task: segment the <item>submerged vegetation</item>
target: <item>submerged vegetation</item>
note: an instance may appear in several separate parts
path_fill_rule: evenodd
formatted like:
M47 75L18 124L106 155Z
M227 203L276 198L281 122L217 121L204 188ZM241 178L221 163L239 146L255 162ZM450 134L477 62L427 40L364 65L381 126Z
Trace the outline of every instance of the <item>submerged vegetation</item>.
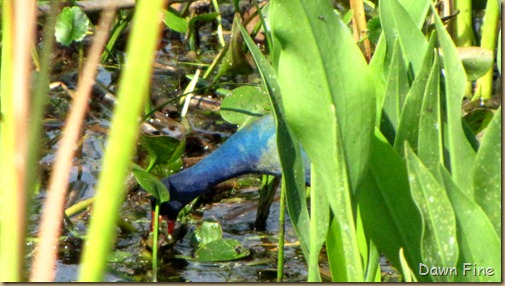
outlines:
M170 268L182 268L189 263L215 263L226 268L230 261L241 261L245 267L261 264L271 265L257 272L260 281L386 281L390 278L381 274L385 258L405 282L501 282L501 7L499 1L436 1L385 0L371 1L288 0L252 1L181 1L143 0L114 6L115 1L88 3L73 0L68 3L20 0L2 2L0 166L0 276L3 281L62 281L55 270L66 261L79 266L79 275L67 279L82 281L170 281L182 279ZM204 219L191 229L191 238L182 241L194 248L182 255L173 250L179 236L166 236L167 225L155 218L149 230L151 205L157 219L160 204L170 200L169 193L159 180L195 163L191 160L205 154L225 137L267 113L274 115L282 179L263 176L261 181L244 176L231 188L250 187L261 190L255 227L262 229L279 184L278 236L258 239L265 244L276 241L267 255L245 245L214 220ZM206 198L199 198L178 214L183 238L186 223L194 223L192 213ZM291 276L285 272L291 255L307 272ZM301 153L305 151L311 163L311 183L306 187ZM92 177L89 187L71 183L87 174ZM294 234L285 225L287 211ZM87 155L93 159L88 165L80 164ZM290 235L297 240L292 244L284 237ZM117 278L104 278L113 271Z

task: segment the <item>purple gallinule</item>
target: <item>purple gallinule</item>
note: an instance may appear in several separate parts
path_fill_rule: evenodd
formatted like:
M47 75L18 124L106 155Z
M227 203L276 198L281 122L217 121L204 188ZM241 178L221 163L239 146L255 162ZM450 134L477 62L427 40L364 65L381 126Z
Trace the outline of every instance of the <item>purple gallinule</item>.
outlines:
M170 201L163 203L160 207L160 214L168 223L168 231L172 232L178 214L183 207L197 197L208 191L217 184L231 178L246 174L268 174L276 176L281 176L281 170L276 141L276 129L272 115L267 115L242 128L212 153L193 166L161 180L170 192ZM310 184L310 164L305 153L302 152L304 164L306 181Z

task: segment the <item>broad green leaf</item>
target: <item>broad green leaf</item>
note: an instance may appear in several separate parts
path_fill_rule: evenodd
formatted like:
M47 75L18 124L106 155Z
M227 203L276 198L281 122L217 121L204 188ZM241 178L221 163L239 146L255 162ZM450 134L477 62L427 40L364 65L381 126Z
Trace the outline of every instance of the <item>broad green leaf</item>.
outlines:
M501 168L502 164L501 155L502 142L501 133L501 125L502 119L500 107L496 112L494 117L486 131L484 136L476 158L474 178L474 195L475 201L483 210L487 215L495 230L497 235L501 237L502 226L501 221L501 204L502 200L501 193Z
M457 218L457 228L458 242L460 250L460 259L458 264L461 263L456 281L475 282L496 282L501 281L501 258L502 252L500 239L496 233L492 224L485 213L478 205L455 184L447 170L443 167L439 167L442 175L447 192ZM493 271L493 276L477 275L473 275L476 267L482 268L486 268L490 267ZM471 270L469 271L464 271L464 267ZM466 267L463 263L467 263Z
M150 163L148 169L149 170L156 164L170 164L174 162L181 157L184 151L185 147L185 140L181 140L174 138L170 136L160 135L153 135L142 133L140 138L142 143L144 147L147 151L149 155L150 159Z
M405 58L408 65L412 65L412 69L414 76L420 70L422 63L428 44L418 25L400 3L396 0L382 0L380 2L379 9L382 29L386 39L387 45L386 63L391 62L393 57L393 49L395 41L398 40L402 49Z
M251 86L242 86L235 89L221 101L220 115L227 121L242 126L255 119L259 116L261 116L269 112L270 106L270 102L268 96L264 91L257 87Z
M208 243L199 248L195 253L195 260L199 262L208 262L227 261L240 259L246 257L250 255L250 251L242 246L239 241L231 239L223 239L219 240L215 240Z
M160 204L164 202L169 201L170 197L169 192L163 183L159 179L143 169L139 165L133 164L132 171L140 186L150 194L155 197Z
M356 186L362 174L366 171L371 138L373 134L374 112L374 87L364 57L352 38L348 28L340 21L327 1L292 1L280 0L271 3L271 28L274 40L273 62L277 72L282 90L284 107L289 125L304 147L314 165L318 153L329 164L326 159L335 157L336 152L327 148L335 148L337 120L344 143L344 150L347 161L352 189ZM295 30L288 27L299 27Z
M423 223L423 229L421 243L421 252L423 259L423 264L432 266L449 267L454 267L458 259L458 248L456 234L456 219L450 202L444 189L416 155L413 152L406 142L405 144L406 160L408 169L410 186L413 199L420 211ZM432 280L440 282L451 282L455 277L442 275L439 276L433 275Z
M376 130L376 137L373 143L371 167L365 181L360 187L358 198L365 232L369 238L373 240L377 247L398 270L401 266L398 255L400 248L404 248L407 261L411 267L415 267L422 261L420 249L422 224L420 214L410 194L407 170L405 164L400 156L387 141L380 132ZM425 277L419 277L419 281L432 281Z
M474 167L475 153L464 133L461 122L461 106L466 84L466 75L464 69L453 42L436 11L432 8L434 12L435 24L440 46L443 52L443 60L445 91L445 104L447 116L447 122L448 126L447 131L448 135L447 142L451 174L458 187L468 195L472 196L473 169Z
M427 82L430 74L430 70L433 63L435 37L431 37L430 42L425 54L422 68L417 75L405 99L405 103L401 115L397 133L395 138L394 147L397 152L403 156L404 152L403 153L404 142L407 141L415 152L417 150L419 126L419 121L421 114L421 109Z
M188 30L188 22L179 12L174 9L170 7L168 7L168 8L165 12L164 23L171 29L177 32L182 33L186 33Z
M192 243L199 246L202 246L216 240L222 240L222 228L218 222L214 221L204 220L201 225L198 225L196 229L192 238Z
M440 81L439 77L440 71L438 57L435 58L427 84L423 100L421 114L419 122L418 149L418 155L422 162L437 179L441 179L438 173L438 167L440 163L443 163L443 156L442 127L440 101Z
M430 6L431 2L430 0L419 0L415 1L407 0L399 0L398 2L401 4L408 13L412 19L412 21L416 24L418 29L420 29L423 25L425 23L426 15Z
M86 14L78 7L74 6L75 7L65 7L60 13L57 18L55 29L55 36L57 41L61 44L66 46L70 45L74 41L79 41L83 40L89 27L90 22Z
M394 142L401 114L406 96L409 90L409 85L405 63L403 59L403 54L399 45L399 41L395 41L393 55L390 65L389 74L387 81L386 91L382 99L378 94L377 99L377 115L382 115L377 120L376 124L380 124L381 131L392 144Z
M277 134L276 135L280 161L283 173L282 180L282 188L286 193L288 212L296 233L301 242L301 248L307 260L309 255L308 253L310 242L309 233L310 221L306 201L306 196L304 178L303 161L300 150L299 144L292 135L292 132L286 122L284 110L282 103L280 90L275 73L273 68L255 44L243 26L239 25L240 31L257 66L270 99L276 123ZM240 24L240 22L236 16L234 20Z
M373 84L370 80L368 68L361 52L355 43L348 29L335 14L329 1L296 1L278 0L270 3L271 28L274 43L273 61L278 77L287 120L295 135L300 141L312 163L311 189L313 193L322 192L327 196L325 204L329 204L341 230L341 246L347 248L340 251L341 261L345 261L347 265L337 277L347 281L360 281L364 279L360 256L357 244L350 194L346 190L355 188L368 166L368 158L374 118L373 113L375 109L374 102ZM309 281L317 281L319 274L312 272L313 268L309 268ZM317 206L322 212L326 211L324 205ZM320 241L310 240L311 244L319 245ZM325 230L320 229L318 233L323 234ZM310 265L318 261L308 261ZM350 175L343 177L344 172Z

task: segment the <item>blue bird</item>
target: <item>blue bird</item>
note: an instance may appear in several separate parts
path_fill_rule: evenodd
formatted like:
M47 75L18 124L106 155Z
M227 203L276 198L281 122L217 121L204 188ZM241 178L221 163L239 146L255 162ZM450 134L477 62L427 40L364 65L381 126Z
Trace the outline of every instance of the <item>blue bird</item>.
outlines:
M168 223L169 232L172 232L178 214L183 207L197 197L203 194L219 183L244 174L266 174L280 176L282 172L279 160L276 139L276 129L272 115L266 115L241 129L232 136L213 152L195 165L189 168L161 180L170 192L170 201L163 203L160 207L160 214ZM302 151L306 182L310 183L310 163L305 153Z

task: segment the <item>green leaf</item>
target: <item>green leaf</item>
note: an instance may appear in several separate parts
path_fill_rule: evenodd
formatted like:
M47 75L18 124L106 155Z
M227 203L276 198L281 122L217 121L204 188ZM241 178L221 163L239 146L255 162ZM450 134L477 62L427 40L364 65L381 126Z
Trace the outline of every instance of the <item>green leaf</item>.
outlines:
M353 190L367 170L375 111L373 84L370 79L367 65L348 28L333 11L330 2L298 1L279 0L270 3L271 29L274 43L273 60L282 93L282 99L288 123L294 134L300 141L312 164L311 191L319 196L321 192L326 195L326 201L316 199L322 203L317 206L318 218L323 218L329 203L341 232L338 245L342 248L337 259L346 263L347 267L340 269L340 273L332 273L333 278L338 281L362 281L364 277L357 242L349 189ZM319 248L320 238L313 242L313 235L310 242L312 246L310 255L313 259L309 260L309 281L317 281L319 277L314 251ZM319 228L318 235L323 234L325 230ZM320 226L327 228L328 224Z
M404 155L404 143L406 140L415 152L417 150L419 127L419 120L422 113L421 112L422 104L425 93L427 82L430 75L430 70L433 63L434 51L435 37L431 37L430 42L425 54L422 67L416 77L405 99L403 110L402 110L394 145L395 150L397 150L398 154Z
M239 241L231 239L224 239L220 240L215 240L208 243L204 245L195 252L195 260L199 262L208 262L227 261L240 259L246 257L250 255L250 251L242 246Z
M377 115L381 115L376 124L380 123L381 131L391 143L394 142L401 114L406 96L409 90L409 85L405 63L403 60L403 54L400 47L399 41L394 41L394 47L393 54L389 70L390 72L387 81L386 91L384 97L377 95Z
M222 240L222 230L219 222L206 220L201 223L203 224L197 226L192 239L198 246L202 246L216 240Z
M257 118L257 117L268 113L270 108L270 101L267 94L260 88L252 86L242 86L235 89L222 100L220 111L221 116L228 122L242 126Z
M376 137L373 143L371 167L366 179L360 187L358 196L362 219L366 235L372 239L379 249L398 270L402 267L398 255L400 248L404 248L406 260L413 269L422 261L420 249L422 224L420 214L412 198L410 191L406 166L399 154L395 152L393 148L379 131L376 131ZM419 277L420 281L428 282L430 278Z
M398 2L403 6L406 11L410 16L419 29L422 27L425 22L426 18L426 15L432 1L426 0L413 1L409 0L399 0Z
M432 266L449 267L454 267L458 259L458 247L456 233L456 219L450 202L444 188L443 188L406 143L405 151L412 197L421 213L423 224L423 228L421 244L421 252L423 259L423 264ZM455 277L448 275L433 276L432 279L439 282L451 282Z
M302 250L307 260L310 241L309 234L310 221L306 201L305 182L303 165L303 161L299 145L286 122L284 110L282 103L280 90L275 73L272 67L265 57L258 48L236 16L234 22L238 22L240 30L248 48L257 66L270 99L276 123L277 133L276 135L280 161L283 173L282 180L282 191L286 192L286 197L289 215L294 227L295 232L300 240Z
M55 36L57 41L63 45L68 46L74 41L79 41L83 40L89 27L90 22L86 14L78 7L65 7L60 13L57 18L55 30Z
M458 276L455 281L476 282L497 282L501 281L501 268L502 270L501 257L502 250L500 240L492 224L483 210L455 184L447 170L443 167L439 167L442 175L447 192L457 218L457 226L458 242L460 249L460 259L461 267L458 272ZM485 268L490 267L493 271L493 276L478 275L474 275L473 271L464 271L464 267L463 263L468 263L468 268L475 271L476 267Z
M163 183L159 179L143 169L139 165L133 164L132 171L140 186L150 194L155 197L160 204L169 201L170 197L169 192Z
M177 32L182 33L186 33L188 29L188 22L179 12L174 9L170 7L165 11L164 23L171 29Z
M443 52L444 81L445 85L445 106L447 110L447 146L449 155L450 169L453 178L458 187L468 195L472 196L473 169L474 167L475 153L465 135L461 122L461 107L467 79L463 66L457 52L457 50L450 36L447 32L440 18L433 7L435 24L440 46Z
M501 158L502 139L501 138L501 107L495 113L494 117L486 131L484 136L476 158L474 177L474 195L475 201L483 210L487 215L493 226L498 236L501 236L502 227L501 220L501 203L502 199L501 194L501 181L502 177L501 170L502 163Z
M160 135L153 135L142 133L140 138L143 145L146 149L149 155L150 159L150 163L148 169L149 170L156 164L171 164L181 157L184 151L185 147L185 140L181 140L174 138L170 136Z
M418 147L418 155L424 164L437 179L441 179L438 173L438 167L440 163L443 163L444 152L442 139L442 125L440 101L440 81L439 77L440 71L438 57L435 58L426 87L424 96L419 124Z
M217 75L219 76L224 74L230 72L241 74L250 74L253 70L249 62L246 60L245 55L243 48L243 43L241 39L246 37L242 32L242 37L240 36L241 30L239 29L239 25L241 20L234 20L232 25L231 38L230 42L226 46L223 52L225 53L218 71Z
M404 7L396 0L384 0L380 2L379 9L382 28L387 42L387 52L385 62L388 63L392 61L393 55L393 49L395 41L398 40L408 65L412 65L412 69L414 76L420 70L426 50L428 44L415 19L412 18ZM415 10L421 10L425 8L416 7ZM414 2L421 2L423 1L411 1ZM424 2L420 5L425 5Z

